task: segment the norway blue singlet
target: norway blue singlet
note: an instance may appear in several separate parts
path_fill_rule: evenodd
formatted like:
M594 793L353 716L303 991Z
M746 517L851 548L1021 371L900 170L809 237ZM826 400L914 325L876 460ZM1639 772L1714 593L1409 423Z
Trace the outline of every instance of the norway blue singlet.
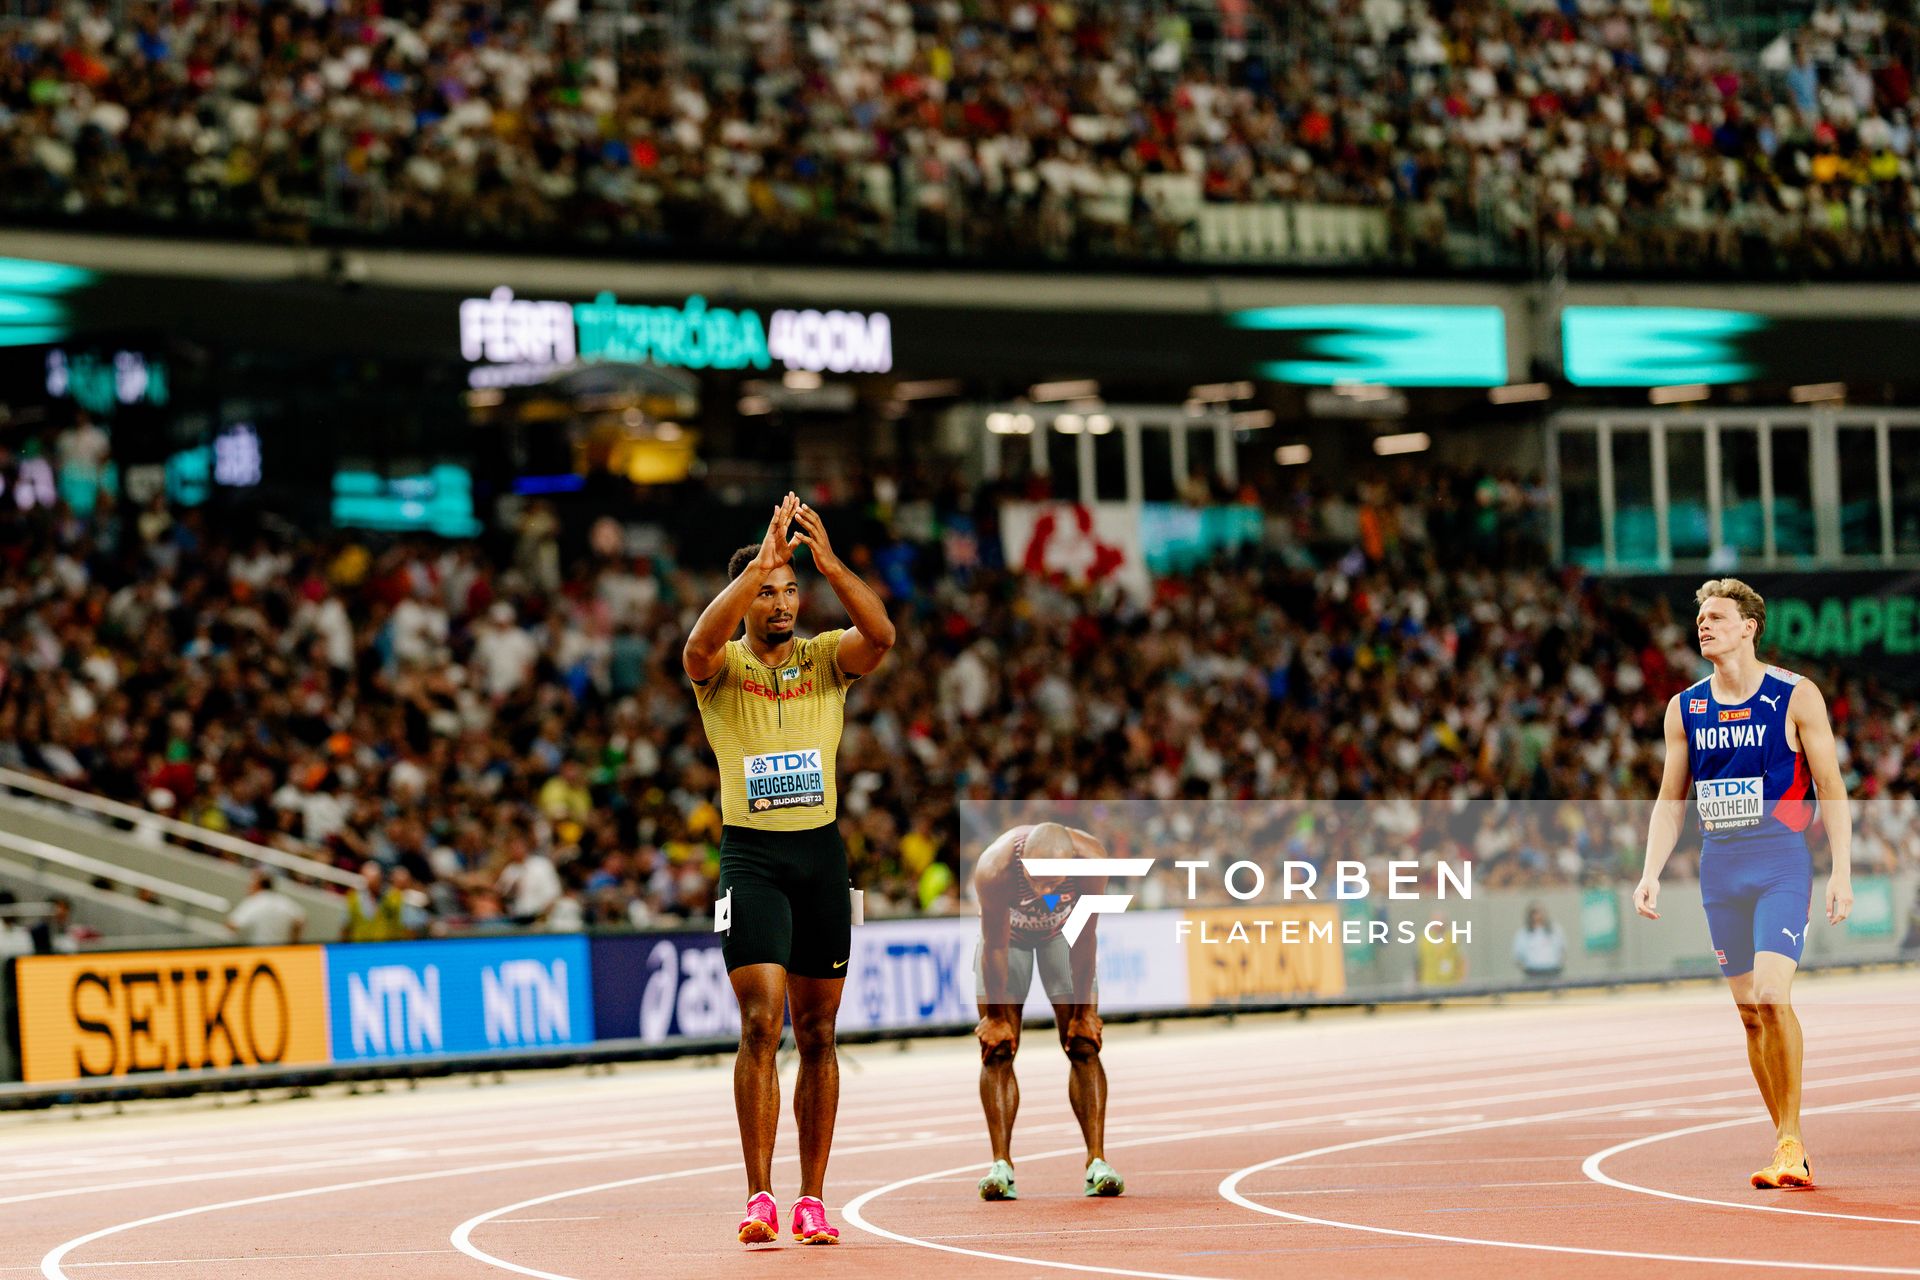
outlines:
M1788 704L1800 675L1768 665L1757 693L1741 704L1719 702L1709 676L1679 695L1703 845L1699 877L1717 961L1728 977L1750 972L1756 950L1778 952L1798 962L1803 952L1811 898L1811 858L1805 833L1814 815L1813 789L1803 754L1788 745Z

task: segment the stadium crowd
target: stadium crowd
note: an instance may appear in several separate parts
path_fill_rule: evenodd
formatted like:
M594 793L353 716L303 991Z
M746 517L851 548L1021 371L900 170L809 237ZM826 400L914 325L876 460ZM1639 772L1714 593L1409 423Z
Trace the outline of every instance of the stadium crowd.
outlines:
M1298 811L1246 802L1313 798L1395 802L1369 810L1394 825L1436 814L1488 884L1551 885L1636 873L1639 833L1549 804L1528 805L1526 822L1480 827L1456 808L1465 799L1613 801L1650 795L1658 783L1662 705L1698 668L1686 622L1611 598L1576 573L1543 570L1535 486L1496 476L1435 476L1429 468L1333 491L1302 478L1264 494L1266 546L1156 583L1151 600L1050 582L999 565L991 494L972 495L979 554L960 564L937 539L909 549L842 542L890 597L899 649L854 692L840 759L843 831L874 914L953 909L963 808L1033 796L1087 802L1190 800L1201 817L1140 826L1135 841L1202 841L1257 812L1267 830L1298 822ZM693 618L718 586L713 576L614 550L567 562L550 520L529 517L512 546L403 540L230 538L205 517L156 503L138 511L107 505L92 523L43 512L0 512L0 763L359 872L368 868L371 901L396 888L407 932L538 921L551 928L672 921L705 912L717 870L718 783L678 657ZM1919 864L1920 726L1911 707L1823 671L1851 794L1876 801L1855 856L1863 871ZM835 607L802 563L804 628L838 625Z
M1190 251L1203 204L1283 201L1390 209L1400 262L1446 263L1466 240L1485 253L1608 271L1719 265L1747 272L1920 267L1914 164L1916 29L1901 5L1824 0L1765 49L1740 51L1690 0L1239 0L1082 4L1037 0L739 0L702 7L641 0L597 9L592 0L475 4L430 0L70 2L6 27L0 47L0 204L18 214L268 230L354 229L389 238L739 250L1074 258L1159 257Z

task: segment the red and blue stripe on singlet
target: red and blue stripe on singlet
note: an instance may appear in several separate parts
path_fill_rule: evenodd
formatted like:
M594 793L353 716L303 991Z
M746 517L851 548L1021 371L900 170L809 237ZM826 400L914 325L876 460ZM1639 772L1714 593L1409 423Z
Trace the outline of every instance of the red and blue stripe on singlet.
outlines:
M1758 690L1746 701L1735 704L1723 703L1714 696L1711 677L1701 680L1680 695L1696 804L1705 849L1749 849L1776 844L1805 849L1805 832L1815 815L1811 781L1803 753L1788 745L1788 704L1801 675L1768 665Z

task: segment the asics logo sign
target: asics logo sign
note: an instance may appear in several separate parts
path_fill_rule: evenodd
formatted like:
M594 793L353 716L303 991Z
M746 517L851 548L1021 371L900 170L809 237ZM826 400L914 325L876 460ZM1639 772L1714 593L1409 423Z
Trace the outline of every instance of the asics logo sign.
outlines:
M1152 858L1022 858L1021 863L1029 876L1044 879L1102 877L1139 878L1151 873L1153 862ZM1122 913L1132 900L1132 894L1086 894L1075 901L1062 928L1062 933L1069 946L1074 946L1093 914Z

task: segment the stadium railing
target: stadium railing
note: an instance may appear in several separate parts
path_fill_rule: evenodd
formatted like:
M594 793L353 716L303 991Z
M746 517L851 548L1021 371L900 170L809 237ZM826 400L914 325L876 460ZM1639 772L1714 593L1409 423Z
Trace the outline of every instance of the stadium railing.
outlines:
M222 898L229 907L245 893L253 869L264 868L284 876L286 891L305 907L316 936L335 936L346 918L341 891L358 887L359 877L324 862L246 840L20 772L0 768L0 822L9 832L81 854L160 881Z
M185 932L223 941L229 936L221 923L231 906L226 898L38 840L0 830L0 869L11 870L47 893L84 894L88 888L100 888L102 880L118 891L111 902L119 914L145 918L147 926L173 926L174 933ZM115 936L115 945L134 945L134 939Z

